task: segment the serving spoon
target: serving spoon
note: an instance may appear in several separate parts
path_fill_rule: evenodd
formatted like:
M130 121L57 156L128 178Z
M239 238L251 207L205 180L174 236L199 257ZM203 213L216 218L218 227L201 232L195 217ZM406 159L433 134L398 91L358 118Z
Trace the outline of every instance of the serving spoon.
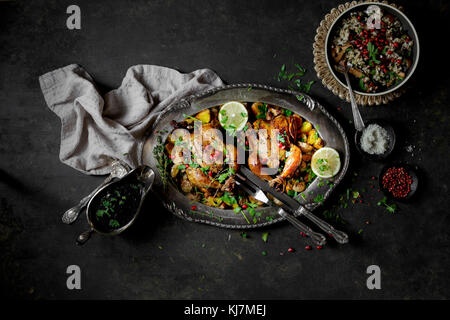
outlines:
M109 176L96 188L88 195L82 199L80 201L77 205L69 209L63 214L62 219L63 223L68 224L72 224L78 218L79 214L82 210L88 203L91 198L104 186L110 182L115 178L120 178L126 175L130 169L127 165L123 163L118 160L114 160L111 164L111 172Z
M336 69L340 72L344 74L348 88L350 97L355 128L358 131L363 131L365 127L363 120L358 108L353 92L348 74L349 71L352 67L351 63L347 62L342 63L344 64L339 63L336 67Z

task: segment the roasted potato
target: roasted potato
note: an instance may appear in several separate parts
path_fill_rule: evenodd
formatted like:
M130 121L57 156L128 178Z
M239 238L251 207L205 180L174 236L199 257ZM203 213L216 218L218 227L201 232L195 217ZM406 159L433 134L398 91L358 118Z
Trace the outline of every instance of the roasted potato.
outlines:
M313 154L307 153L302 155L302 160L303 162L307 162L311 161L312 155Z
M324 145L324 141L319 137L318 137L313 145L314 148L319 149L323 147Z
M255 116L257 117L262 114L261 108L264 104L261 102L256 102L252 104L251 109Z
M311 151L312 151L313 147L305 142L304 142L300 141L299 140L298 144L303 153L307 153ZM305 138L305 141L306 141L307 138Z
M305 120L302 124L300 131L302 133L307 133L311 131L312 129L312 124L310 122L306 121Z
M318 135L315 129L311 129L308 133L308 135L307 144L314 145L314 144L317 140L318 139Z
M203 123L209 123L211 120L211 116L210 109L206 109L198 113L195 117Z

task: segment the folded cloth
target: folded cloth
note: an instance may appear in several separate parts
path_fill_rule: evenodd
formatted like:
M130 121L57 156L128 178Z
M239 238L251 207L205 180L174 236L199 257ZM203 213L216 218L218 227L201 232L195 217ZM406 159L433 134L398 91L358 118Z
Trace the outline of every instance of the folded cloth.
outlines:
M222 80L212 71L208 69L197 70L188 74L184 74L169 68L151 65L137 65L129 68L120 87L107 93L102 97L99 93L92 78L83 68L76 64L72 64L45 74L39 77L40 85L48 107L61 119L61 131L60 160L64 163L87 174L106 174L110 172L109 165L112 159L121 159L133 168L141 164L142 150L147 131L161 111L172 103L186 96L215 87L223 85Z

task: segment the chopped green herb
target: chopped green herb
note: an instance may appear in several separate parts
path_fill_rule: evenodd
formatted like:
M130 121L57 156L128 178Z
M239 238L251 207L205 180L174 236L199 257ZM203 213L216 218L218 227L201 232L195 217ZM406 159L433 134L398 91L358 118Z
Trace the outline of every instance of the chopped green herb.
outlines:
M312 200L317 203L322 203L324 199L324 196L321 194L319 194Z
M109 223L110 226L116 228L114 227L119 227L120 225L118 221L114 219L111 219Z
M389 204L387 202L387 197L385 197L376 204L379 206L384 206L387 212L391 213L395 213L397 209L397 205L395 203Z

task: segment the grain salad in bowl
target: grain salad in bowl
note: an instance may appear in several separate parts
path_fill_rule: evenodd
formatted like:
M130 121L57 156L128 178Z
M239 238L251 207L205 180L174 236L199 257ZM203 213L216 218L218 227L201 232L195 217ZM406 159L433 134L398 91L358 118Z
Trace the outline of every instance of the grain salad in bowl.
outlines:
M361 6L343 16L336 24L334 30L330 36L330 64L335 68L339 65L352 64L349 72L353 77L356 91L362 94L375 94L384 93L399 86L408 77L408 73L412 73L415 66L414 61L418 53L418 48L415 49L417 36L412 28L413 35L411 35L398 16L392 11L380 4L380 17L379 24L373 24L373 12L366 10ZM403 16L403 20L407 18Z

